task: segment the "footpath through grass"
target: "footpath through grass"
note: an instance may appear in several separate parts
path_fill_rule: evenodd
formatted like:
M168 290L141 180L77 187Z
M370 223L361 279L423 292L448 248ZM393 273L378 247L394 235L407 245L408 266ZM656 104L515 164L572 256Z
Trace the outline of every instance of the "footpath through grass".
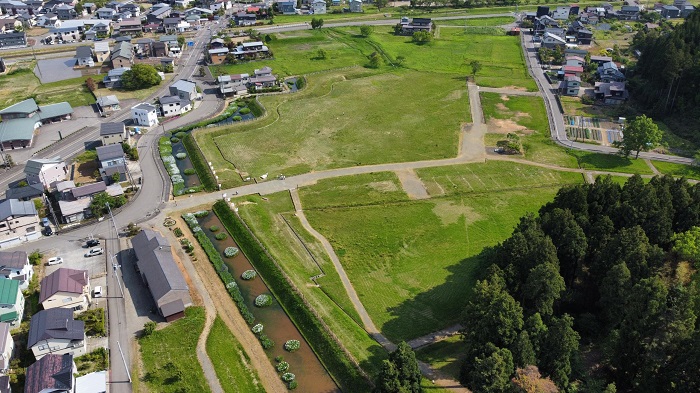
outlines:
M201 392L208 391L209 387L206 381L200 364L196 355L196 344L203 330L205 319L204 307L190 307L185 310L185 317L171 323L167 327L155 331L150 335L139 339L140 351L144 369L143 381L150 391L159 392Z
M264 393L264 389L255 370L251 367L250 360L247 354L220 317L217 316L212 326L206 341L206 351L214 366L215 372L225 393Z

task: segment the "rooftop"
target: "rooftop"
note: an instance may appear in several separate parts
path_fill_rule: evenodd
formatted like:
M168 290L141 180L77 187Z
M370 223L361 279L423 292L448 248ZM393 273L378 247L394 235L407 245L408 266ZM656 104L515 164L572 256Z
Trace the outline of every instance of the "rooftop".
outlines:
M60 165L64 164L63 160L59 157L54 157L56 158L48 159L34 158L27 161L25 165L24 172L26 174L37 175L40 173L44 166Z
M74 385L73 371L74 365L72 354L57 355L53 354L48 354L29 366L26 371L24 393L38 393L46 391L73 391Z
M16 199L6 199L0 203L0 221L6 220L8 217L25 216L32 216L37 215L37 211L32 201L20 201Z
M78 199L83 197L92 195L106 190L106 185L104 181L100 181L98 182L92 183L73 188L71 192L74 198ZM121 145L109 145L112 146L118 146L121 150Z
M81 340L85 339L85 322L73 320L73 309L57 308L51 308L51 309L39 311L31 319L29 332L27 342L27 347L32 347L43 340L54 339Z
M40 287L40 295L39 302L42 303L52 296L59 292L64 292L78 294L82 294L84 285L85 286L89 284L88 270L80 270L65 268L60 268L58 269L41 280Z
M125 131L125 127L124 123L118 122L108 122L104 123L101 123L100 128L100 136L113 135L123 135Z
M19 286L20 282L17 280L2 278L0 278L0 304L7 305L14 305L17 299L19 291Z
M22 269L28 262L27 253L23 251L0 251L0 267L4 267L18 269Z

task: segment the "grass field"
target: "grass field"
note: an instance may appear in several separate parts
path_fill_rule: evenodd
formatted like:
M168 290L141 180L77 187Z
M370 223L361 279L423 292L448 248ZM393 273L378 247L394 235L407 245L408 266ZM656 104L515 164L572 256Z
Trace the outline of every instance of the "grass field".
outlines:
M327 94L323 96L311 95L289 97L274 107L275 99L263 102L269 111L274 110L280 116L272 121L256 123L216 132L215 149L203 145L204 152L208 159L218 150L226 161L233 164L239 170L256 177L268 172L272 177L278 174L292 175L316 170L394 162L447 158L456 156L458 136L462 122L469 121L468 100L464 83L446 75L405 71L347 80L339 73L331 89L332 77L309 77L309 84L323 83ZM424 81L419 99L405 99L415 94L415 80ZM208 142L197 138L201 146ZM367 97L372 97L372 102L368 106ZM220 167L215 164L218 175Z
M32 62L29 66L14 74L0 76L0 107L8 106L28 98L34 97L38 104L48 104L66 101L74 107L78 106L89 105L95 102L94 96L89 92L84 83L86 77L75 78L62 81L42 84L30 69L35 65ZM99 76L92 76L98 80Z
M460 368L464 359L464 355L466 352L466 346L460 335L456 335L422 348L416 351L416 357L420 360L428 364L434 369L438 370L459 381Z
M409 199L404 191L396 174L392 172L379 172L375 173L357 175L350 177L344 177L321 180L315 185L302 188L299 192L304 201L304 209L315 209L329 207L352 206L360 205L377 204L399 201L405 201Z
M575 150L570 153L577 158L580 168L587 169L614 172L641 174L654 174L645 161L641 159L628 158L618 155L593 153Z
M423 182L430 196L448 196L469 193L486 193L501 190L531 189L535 188L561 186L565 184L579 183L583 181L582 175L578 173L556 171L538 167L502 161L491 161L483 164L479 163L455 166L419 169L416 172Z
M551 140L548 120L542 98L531 96L503 96L497 93L481 93L480 95L484 116L488 124L489 132L503 134L499 136L490 135L486 138L487 146L495 146L494 139L504 139L505 133L510 132L518 132L521 136L526 159L539 162L567 167L577 167L576 160L563 149Z
M289 194L285 192L265 196L266 200L258 196L251 196L235 199L240 215L263 243L298 289L347 350L360 364L365 371L373 375L378 372L381 361L386 358L386 354L379 344L367 334L359 323L360 319L350 301L336 271L320 243L303 229L299 221L293 214L293 208ZM319 274L322 270L326 276L317 279L318 287L310 278Z
M700 168L695 166L685 165L659 161L652 161L652 163L660 173L665 174L676 176L680 176L685 177L689 179L700 180Z
M490 17L486 18L466 19L435 20L434 23L439 26L476 26L480 27L487 26L500 26L512 23L516 20L512 17L506 16L500 17Z
M493 245L507 237L521 215L538 208L553 197L558 187L549 187L517 191L501 190L480 194L472 194L427 200L356 207L327 208L316 210L306 210L307 217L314 228L326 236L332 244L362 301L373 320L390 339L397 340L413 338L455 323L468 298L481 264L478 254L486 246Z
M143 381L150 391L165 392L180 392L184 391L197 392L209 391L203 372L196 355L196 345L205 323L204 307L188 307L185 312L185 317L169 324L166 328L157 330L150 335L139 339L140 351L144 370Z
M251 368L249 357L223 321L217 316L212 326L206 342L206 351L214 366L215 372L225 393L263 393L264 391L255 370Z

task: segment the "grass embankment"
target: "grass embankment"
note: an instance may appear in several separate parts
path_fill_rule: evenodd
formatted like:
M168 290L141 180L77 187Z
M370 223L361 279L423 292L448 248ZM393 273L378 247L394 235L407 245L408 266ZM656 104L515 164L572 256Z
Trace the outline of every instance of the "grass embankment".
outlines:
M368 391L369 387L367 382L344 354L340 346L333 340L310 310L306 306L299 294L287 280L284 275L239 218L233 213L224 201L219 201L212 206L214 211L249 260L264 279L270 290L275 296L307 341L331 375L343 390Z
M577 158L579 167L584 169L614 172L638 174L653 174L653 172L643 159L636 159L632 157L627 158L619 155L595 153L573 150L569 153Z
M411 339L458 322L460 313L468 299L481 265L479 254L483 249L505 239L523 214L533 211L553 197L561 184L583 182L583 176L521 166L515 163L482 164L418 170L431 195L445 195L422 201L399 201L389 190L386 199L374 198L379 202L369 205L308 208L315 202L306 205L305 188L300 191L306 215L313 227L326 236L333 246L367 311L383 333L395 341ZM339 178L329 183L312 186L311 196L336 192L342 194L345 187L351 189L368 187L360 183L373 180L347 177L344 186ZM522 175L503 175L504 171L516 172ZM333 190L321 190L328 184Z
M217 181L207 163L206 159L196 144L191 134L187 134L182 141L184 145L193 167L194 168L201 183L205 190L210 192L218 189Z
M652 161L652 163L660 173L665 174L676 176L680 176L685 177L689 179L700 180L700 167L659 161Z
M265 391L260 382L256 371L251 367L250 359L232 333L226 326L218 315L213 324L206 342L206 351L213 364L215 371L225 393L263 393Z
M171 323L165 328L158 330L147 336L139 338L140 352L145 373L142 378L149 390L160 392L202 392L210 390L196 355L196 345L205 323L205 315L203 307L190 307L185 310L185 317Z

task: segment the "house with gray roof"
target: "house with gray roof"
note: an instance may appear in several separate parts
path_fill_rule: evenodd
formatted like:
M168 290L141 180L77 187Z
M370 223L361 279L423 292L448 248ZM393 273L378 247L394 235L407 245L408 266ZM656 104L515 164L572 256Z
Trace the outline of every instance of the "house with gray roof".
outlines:
M119 174L119 182L126 180L127 172L125 157L121 144L112 144L96 148L98 159L100 163L100 172L104 182L110 184L115 183L114 178L115 174Z
M181 79L170 85L169 89L170 95L174 96L178 96L180 99L193 101L196 98L197 94L196 84L191 81Z
M104 7L96 10L96 12L95 12L99 19L110 20L112 20L117 11L111 8Z
M27 253L24 251L0 251L0 277L19 281L20 290L27 290L29 282L33 276L33 268L28 259Z
M57 393L76 393L76 381L75 377L78 373L72 354L66 354L60 355L50 354L43 357L28 367L26 371L25 380L24 393L44 393L48 392Z
M54 308L40 311L32 316L28 335L27 348L31 348L34 355L37 360L49 354L71 354L75 356L79 356L85 354L86 350L86 345L85 322L74 319L72 310L63 308Z
M65 180L68 172L67 164L59 157L49 159L33 158L28 160L25 165L24 172L26 177L26 181L29 185L40 184L47 190L52 189L56 183Z
M90 278L87 270L80 270L65 268L60 268L41 279L39 301L45 310L56 308L62 308L78 312L86 309L89 303L90 285Z
M188 286L172 254L171 246L163 236L150 229L144 229L130 240L137 259L137 267L153 298L160 314L169 322L183 317L185 308L192 304Z
M0 203L0 249L15 246L25 241L37 239L41 236L39 221L39 217L32 201L21 201L14 199L6 199Z
M85 218L93 216L89 207L92 200L95 195L101 192L105 192L109 195L114 197L123 195L123 188L118 184L114 184L108 185L103 181L88 184L77 187L73 181L64 181L66 182L57 183L56 187L59 197L58 203L62 221L65 223L79 222Z
M126 41L122 41L115 44L111 54L110 58L113 68L128 67L133 66L134 55L133 46L130 42Z
M93 58L92 49L90 46L80 46L76 48L76 65L80 67L94 67L95 63Z
M108 88L117 88L121 86L121 79L124 73L125 72L130 70L130 67L119 67L108 71L108 73L103 79L103 84Z
M181 98L177 96L165 96L159 98L160 109L163 117L171 117L183 114L191 110L192 108L192 102L189 100Z
M57 14L58 19L62 20L66 20L75 19L78 15L73 6L65 4L61 4L56 6L53 10Z
M120 122L108 122L100 124L100 137L103 146L115 144L128 143L130 142L129 134L126 130L124 123Z
M0 34L0 48L26 47L27 45L26 36L26 32L12 32L10 33Z
M5 193L5 198L10 199L16 199L22 201L28 201L37 198L41 197L44 193L44 189L43 185L39 184L34 184L21 187L20 186L8 188Z
M102 96L97 98L96 103L100 112L104 115L107 115L113 112L120 110L120 103L116 95L109 95L107 96Z
M131 108L132 118L137 125L143 126L150 127L154 126L158 124L157 107L153 105L146 103L141 103L136 105Z
M44 124L70 119L73 109L67 102L38 106L34 99L30 98L13 105L4 109L0 110L0 116L3 120L0 123L0 145L2 145L2 149L8 149L23 148L30 147L33 141L35 130Z

